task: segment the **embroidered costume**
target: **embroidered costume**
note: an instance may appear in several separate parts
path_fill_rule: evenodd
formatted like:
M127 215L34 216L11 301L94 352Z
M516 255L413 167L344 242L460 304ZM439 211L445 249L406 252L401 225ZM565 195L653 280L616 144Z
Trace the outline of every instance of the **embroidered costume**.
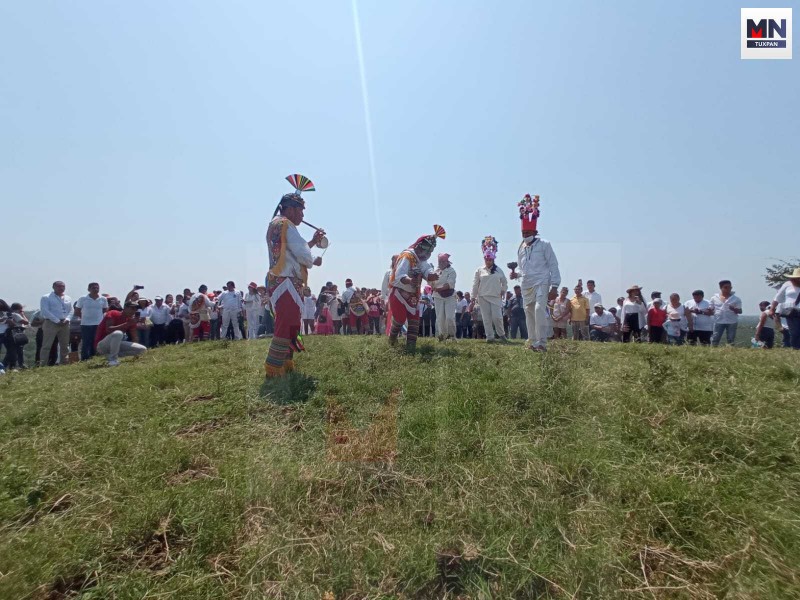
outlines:
M302 295L307 282L308 270L314 263L309 244L302 238L295 225L287 216L276 214L291 208L305 208L305 203L299 192L304 190L313 191L313 184L305 177L297 175L287 177L298 191L283 196L268 228L266 238L268 249L270 268L266 277L267 291L275 318L274 333L265 363L266 376L269 378L283 375L294 370L293 353L304 350L300 337L302 322L301 318L303 304Z
M434 225L434 234L420 237L410 247L399 254L389 279L389 305L391 313L391 326L388 331L390 345L395 345L403 325L407 323L406 349L412 353L415 349L418 335L421 312L420 300L420 288L422 280L435 281L439 278L433 271L433 267L427 260L436 246L437 238L444 239L446 234L442 226Z

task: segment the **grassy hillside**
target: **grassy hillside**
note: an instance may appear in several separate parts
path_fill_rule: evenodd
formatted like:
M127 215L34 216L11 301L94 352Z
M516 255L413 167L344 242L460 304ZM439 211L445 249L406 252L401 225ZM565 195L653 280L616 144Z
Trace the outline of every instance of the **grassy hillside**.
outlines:
M423 341L416 357L389 349L382 338L308 338L309 351L296 361L302 372L276 384L263 384L262 363L267 341L206 343L158 350L111 370L97 362L8 374L0 380L0 597L5 598L387 598L797 598L800 594L800 436L800 356L792 352L565 343L542 355L475 342L440 344Z

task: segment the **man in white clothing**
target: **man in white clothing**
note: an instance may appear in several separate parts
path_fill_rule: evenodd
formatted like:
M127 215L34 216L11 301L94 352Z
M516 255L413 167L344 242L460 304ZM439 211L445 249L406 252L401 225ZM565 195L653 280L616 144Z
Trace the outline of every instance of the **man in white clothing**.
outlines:
M442 341L448 338L455 338L456 334L455 316L457 299L455 295L456 273L450 262L450 254L442 253L438 255L438 268L436 272L439 276L433 287L433 294L436 319L436 329L438 333L438 339Z
M59 344L59 364L67 364L68 360L70 329L70 315L72 311L72 303L70 297L65 295L65 284L61 281L55 281L52 286L53 291L49 294L42 297L40 303L41 316L43 320L43 342L42 346L48 353L57 337Z
M81 360L87 360L96 354L95 341L97 329L103 319L104 314L108 309L108 303L106 298L99 294L100 287L99 283L93 282L88 285L88 294L78 299L74 306L74 317L81 320Z
M261 298L257 291L258 285L254 282L250 282L248 286L248 292L244 295L243 302L247 324L247 339L257 339L260 321L260 315L263 311L261 307Z
M527 345L532 351L546 352L546 344L548 324L547 303L556 298L561 279L558 262L549 241L542 239L538 236L537 224L539 215L539 197L527 195L518 203L520 214L523 240L518 250L519 273L512 272L511 277L520 280L525 308L526 323L528 331Z
M702 345L706 346L710 345L712 333L714 328L713 319L714 309L710 307L709 301L704 300L704 294L703 290L695 290L692 294L692 300L686 302L684 306L686 311L692 314L693 320L693 330L688 333L688 340L690 345L695 345L699 342Z
M152 323L152 327L150 333L150 347L156 347L166 343L166 330L167 326L171 320L170 307L166 304L161 296L156 296L154 306L150 307L150 318Z
M587 282L587 290L583 292L583 296L587 298L589 302L590 307L593 307L598 304L602 304L602 298L600 294L596 291L595 286L595 281L590 278Z
M238 318L242 311L242 294L235 289L235 283L229 280L226 285L226 289L219 297L218 302L222 309L222 335L226 334L229 326L232 326L234 334L235 340L242 340L242 335L238 323Z
M728 344L733 345L735 341L739 315L742 314L742 301L732 292L732 284L730 280L723 280L719 282L720 292L712 297L710 302L710 306L714 311L714 330L711 342L711 345L715 347L719 345L724 331Z
M590 341L604 342L608 342L616 324L616 318L610 312L606 312L602 304L598 303L594 305L594 311L590 318Z

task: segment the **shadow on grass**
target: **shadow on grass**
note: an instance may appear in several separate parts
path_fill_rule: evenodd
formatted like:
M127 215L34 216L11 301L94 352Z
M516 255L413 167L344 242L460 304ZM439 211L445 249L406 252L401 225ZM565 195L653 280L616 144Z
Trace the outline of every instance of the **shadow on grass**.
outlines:
M416 356L418 356L421 362L429 362L436 358L447 358L459 356L461 353L454 348L450 347L425 344L426 345L418 345L416 349Z
M316 381L307 375L297 372L292 372L282 377L265 380L260 389L260 396L265 399L270 401L277 405L285 405L298 404L306 402L316 388Z

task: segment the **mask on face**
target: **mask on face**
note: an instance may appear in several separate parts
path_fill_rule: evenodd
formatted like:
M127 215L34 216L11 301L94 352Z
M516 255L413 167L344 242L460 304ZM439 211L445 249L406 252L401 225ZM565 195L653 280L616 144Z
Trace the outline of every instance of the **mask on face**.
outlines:
M530 235L532 236L527 236L523 238L524 242L528 244L533 243L531 242L535 239L535 235Z

